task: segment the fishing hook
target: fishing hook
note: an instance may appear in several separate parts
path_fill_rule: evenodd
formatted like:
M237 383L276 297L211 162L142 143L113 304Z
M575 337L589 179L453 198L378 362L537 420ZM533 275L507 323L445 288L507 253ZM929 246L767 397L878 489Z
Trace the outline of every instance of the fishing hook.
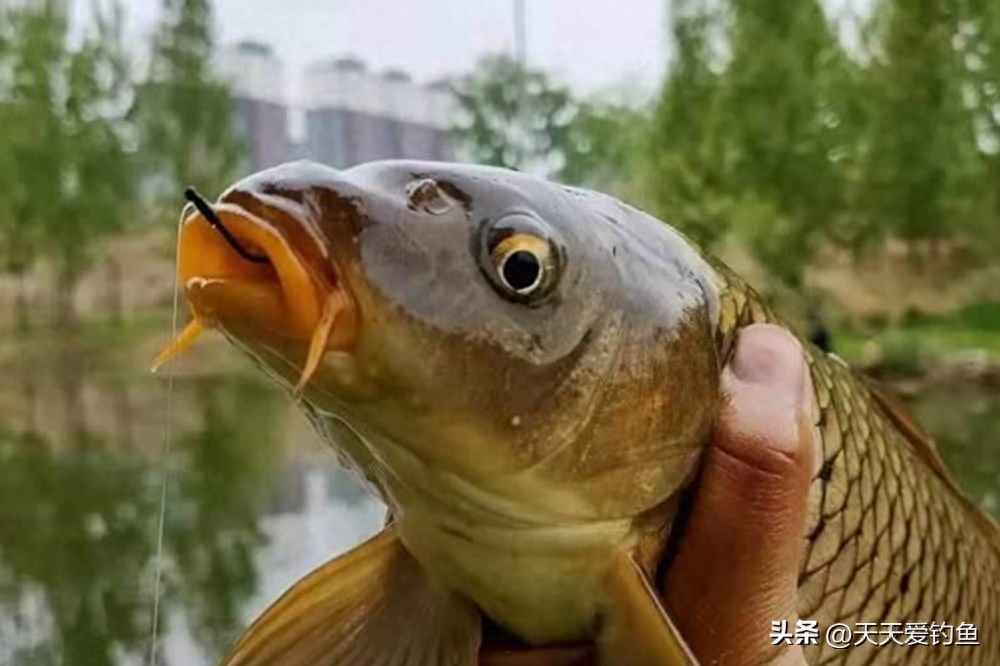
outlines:
M184 192L184 196L213 227L219 232L234 251L247 261L265 264L270 262L267 257L249 252L223 224L219 217L212 208L193 187L187 187Z

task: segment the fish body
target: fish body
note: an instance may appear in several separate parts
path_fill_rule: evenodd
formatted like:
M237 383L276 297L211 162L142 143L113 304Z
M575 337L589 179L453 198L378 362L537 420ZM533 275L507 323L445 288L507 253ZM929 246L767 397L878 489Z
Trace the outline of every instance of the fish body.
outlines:
M753 289L666 224L611 197L495 168L423 162L378 162L340 171L301 161L256 174L226 191L215 208L241 243L268 257L269 265L248 265L196 214L181 231L180 274L198 323L219 329L296 397L319 433L389 506L394 520L384 535L332 564L276 604L237 645L226 664L345 663L474 664L480 613L527 644L560 644L593 640L606 646L602 663L695 663L650 591L657 572L669 575L668 537L683 529L683 491L691 485L723 400L719 377L741 327L777 320ZM1000 664L1000 537L994 524L960 494L925 438L881 396L836 359L809 348L818 409L814 425L824 451L811 489L808 532L799 584L799 615L826 627L835 622L969 622L978 628L983 646L940 650L866 645L846 650L806 645L809 663ZM396 636L396 648L372 645L389 640L378 628L403 608L420 608L424 638ZM348 582L393 576L399 597ZM278 638L301 615L294 641ZM622 622L648 613L651 622ZM324 622L306 620L307 608Z
M933 445L893 400L837 358L810 346L806 351L818 408L815 423L822 454L811 486L803 556L798 581L798 617L817 621L821 630L843 623L853 630L866 623L876 632L870 640L862 633L851 639L851 648L834 648L821 638L816 644L803 646L809 664L1000 664L1000 531L995 523L965 497L945 468ZM724 267L719 269L724 278L722 322L718 330L724 339L752 322L781 323L751 289ZM977 631L979 644L925 649L923 645L906 645L905 624L971 624Z

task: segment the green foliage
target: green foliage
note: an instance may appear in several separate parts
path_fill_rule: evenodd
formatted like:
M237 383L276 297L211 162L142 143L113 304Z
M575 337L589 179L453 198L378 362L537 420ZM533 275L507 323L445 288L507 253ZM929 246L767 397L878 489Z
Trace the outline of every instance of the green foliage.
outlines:
M955 45L962 26L956 3L943 0L925 0L921 2L882 2L873 19L880 40L872 46L873 56L867 68L871 98L865 141L866 157L859 192L867 229L879 240L888 233L909 240L947 238L957 228L968 227L968 221L979 213L979 201L976 194L982 163L979 159L973 111L962 94L966 84L966 54Z
M462 118L453 133L471 161L552 176L571 184L619 186L626 166L631 162L637 137L636 129L642 126L642 113L627 106L603 100L590 101L577 98L568 87L554 82L545 72L528 67L506 55L484 57L473 71L457 83L455 92Z
M241 158L242 147L232 122L232 103L227 86L216 79L211 69L213 43L211 25L211 3L207 0L163 0L161 20L154 41L147 78L137 91L133 116L137 124L146 168L156 178L155 197L175 200L182 187L192 185L207 193L217 192L230 181Z
M727 192L724 182L727 164L722 128L726 118L717 93L720 83L720 75L713 66L712 30L718 21L710 9L689 1L675 3L672 29L674 58L654 114L649 140L646 145L644 176L654 209L665 219L683 230L699 243L709 246L727 232L736 201Z
M964 0L960 5L962 9L962 38L959 43L965 56L967 83L966 92L971 98L975 124L985 163L981 173L981 184L985 207L973 228L975 235L997 241L987 246L987 250L995 250L1000 242L1000 224L996 223L1000 215L1000 111L1000 13L1000 4L990 0Z
M985 332L1000 333L1000 303L992 302L968 303L960 309L946 316L928 314L917 309L910 309L906 311L901 319L900 324L907 327L934 326L956 330L979 330ZM1000 346L1000 339L996 342Z
M601 189L625 195L633 189L630 181L647 122L645 110L623 103L617 103L599 99L578 101L576 114L570 124L566 144L563 148L563 166L554 176L562 182Z
M963 325L973 328L1000 334L1000 303L973 303L965 306L959 311L958 316Z
M819 2L767 3L739 0L717 3L690 1L674 3L673 28L675 55L657 107L648 156L649 177L660 185L655 202L659 214L708 245L735 228L743 233L771 272L791 284L799 284L804 260L812 254L822 233L837 222L844 194L844 172L838 167L851 137L845 135L838 95L850 73L849 64Z
M1000 30L1000 6L987 0L879 0L861 23L860 44L846 47L841 25L826 17L821 0L766 2L762 0L676 0L670 3L674 53L656 108L643 166L656 212L707 246L733 232L747 242L770 273L789 286L801 287L805 268L823 246L842 246L857 255L868 249L880 250L888 239L904 240L912 248L911 256L940 259L972 245L986 255L1000 240Z
M570 123L575 112L573 99L568 88L553 84L544 72L528 68L512 58L502 55L487 57L481 60L475 71L467 75L456 85L455 94L464 118L453 132L475 162L522 170L551 172L560 168L556 153L567 141Z
M209 0L165 0L163 21L154 41L147 83L136 86L122 38L124 6L115 1L96 3L81 40L69 27L69 0L40 0L32 3L0 3L0 166L0 268L23 275L42 257L56 266L56 319L63 324L73 321L72 300L75 283L91 261L93 248L110 234L119 233L128 221L142 218L138 193L142 187L175 200L182 185L192 184L214 193L229 180L241 154L233 126L229 93L210 73L212 46ZM27 311L26 301L19 299L19 310Z
M925 374L927 368L929 351L923 339L919 336L908 334L904 331L891 331L882 336L879 342L879 349L880 357L878 365L881 372L891 376L904 377L919 377Z
M129 129L123 118L130 94L129 72L121 44L122 15L117 4L107 13L95 15L93 26L78 45L71 44L65 2L52 1L12 5L2 9L5 28L0 48L0 69L8 74L0 88L0 115L5 127L0 146L0 233L3 261L8 269L24 272L40 254L51 257L57 266L61 314L68 315L68 290L88 263L90 251L100 239L122 227L137 184L129 143Z
M949 314L932 314L910 308L898 321L890 322L884 317L870 317L860 325L846 324L835 332L839 352L848 360L863 365L875 364L885 372L897 375L918 375L954 356L955 350L975 350L994 362L1000 358L1000 303L972 303Z

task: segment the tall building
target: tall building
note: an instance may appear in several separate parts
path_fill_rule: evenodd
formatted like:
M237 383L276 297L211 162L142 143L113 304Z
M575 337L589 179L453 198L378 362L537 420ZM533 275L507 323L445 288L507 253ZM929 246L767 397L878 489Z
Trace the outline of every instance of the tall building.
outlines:
M288 107L285 96L282 64L274 55L269 46L254 41L242 41L222 50L219 59L220 74L232 85L234 120L238 131L246 146L244 172L251 172L278 165L292 158L288 124Z
M425 86L414 83L407 73L392 69L380 74L371 72L362 61L350 57L313 64L306 73L306 139L303 151L308 158L341 168L367 161L392 158L446 160L454 158L447 130L451 121L450 93L445 82Z

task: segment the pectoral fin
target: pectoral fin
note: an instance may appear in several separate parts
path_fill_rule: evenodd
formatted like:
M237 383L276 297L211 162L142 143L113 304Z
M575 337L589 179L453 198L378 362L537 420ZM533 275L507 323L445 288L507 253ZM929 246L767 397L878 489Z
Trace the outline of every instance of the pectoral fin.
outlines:
M618 553L609 570L606 583L607 603L597 644L598 652L598 663L603 666L699 666L697 661L664 610L655 592L643 571L626 552Z
M480 642L481 620L478 611L468 602L431 580L401 543L392 525L342 556L329 561L299 581L257 619L222 662L222 666L389 666L416 664L423 666L475 666Z

